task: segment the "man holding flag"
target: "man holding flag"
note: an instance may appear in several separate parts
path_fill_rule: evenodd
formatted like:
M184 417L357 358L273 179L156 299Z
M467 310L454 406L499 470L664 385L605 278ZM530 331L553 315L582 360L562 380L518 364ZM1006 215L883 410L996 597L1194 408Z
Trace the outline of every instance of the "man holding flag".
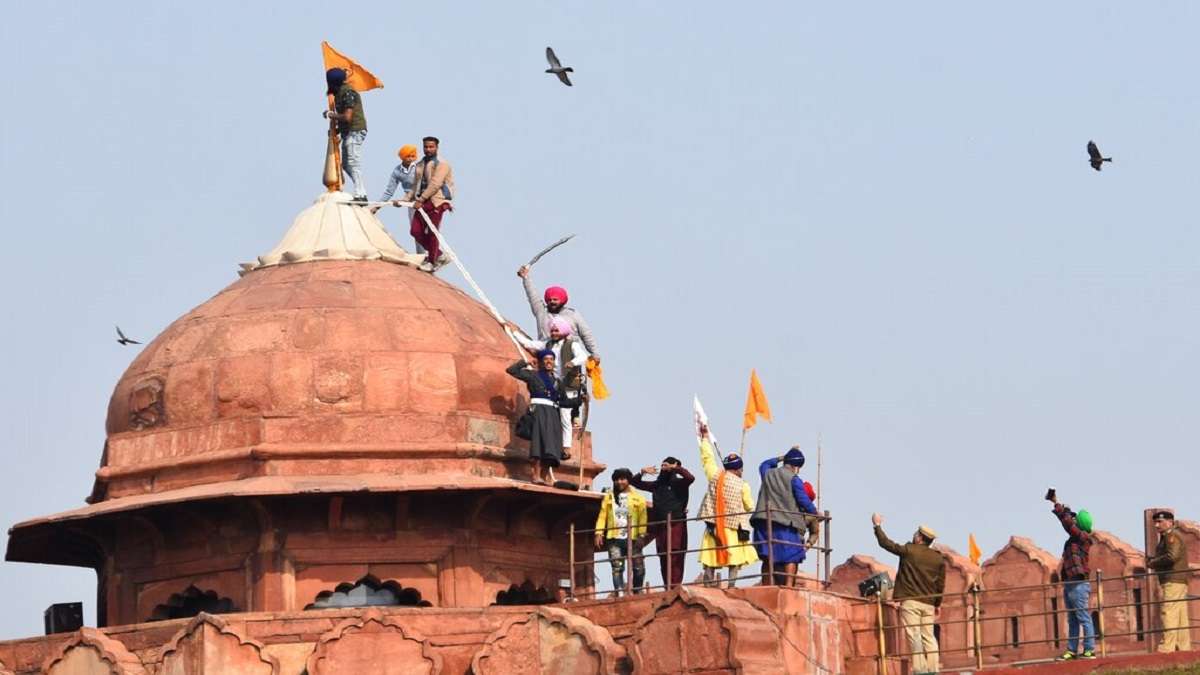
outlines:
M707 424L701 423L699 427L701 464L709 484L698 515L707 524L702 539L700 558L705 584L710 585L719 579L719 569L727 566L729 578L726 587L732 589L739 568L757 561L758 557L750 541L750 514L755 505L749 485L742 478L744 462L737 453L728 454L718 465L716 451L710 437Z
M361 202L368 201L362 169L361 150L367 134L367 125L359 92L384 86L377 78L352 60L333 49L327 42L322 42L322 48L326 71L327 93L331 100L330 108L323 115L336 124L336 131L340 138L341 168L354 184L354 200Z

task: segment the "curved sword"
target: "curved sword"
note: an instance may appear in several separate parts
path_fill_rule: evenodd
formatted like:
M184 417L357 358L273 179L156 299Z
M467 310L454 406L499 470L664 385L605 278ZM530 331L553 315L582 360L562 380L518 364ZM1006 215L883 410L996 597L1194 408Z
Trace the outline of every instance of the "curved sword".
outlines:
M535 255L527 264L528 266L532 266L538 262L541 258L556 248L564 244L573 238L576 234L571 234L566 236L547 247Z

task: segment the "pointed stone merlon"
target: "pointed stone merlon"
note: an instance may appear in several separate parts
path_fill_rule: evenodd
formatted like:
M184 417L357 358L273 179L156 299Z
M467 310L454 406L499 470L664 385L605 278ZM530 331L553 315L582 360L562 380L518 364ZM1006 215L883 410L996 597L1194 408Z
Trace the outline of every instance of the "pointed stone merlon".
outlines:
M351 203L351 196L343 192L327 192L319 196L313 204L298 215L281 241L270 252L258 257L257 261L241 264L240 274L267 267L322 260L381 260L418 267L425 256L410 253L401 247L388 233L379 219L368 208Z

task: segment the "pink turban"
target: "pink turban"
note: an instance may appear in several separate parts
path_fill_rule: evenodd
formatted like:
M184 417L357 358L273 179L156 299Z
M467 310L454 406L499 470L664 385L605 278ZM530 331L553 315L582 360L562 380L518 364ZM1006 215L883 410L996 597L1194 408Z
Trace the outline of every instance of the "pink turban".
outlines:
M568 300L568 295L566 290L559 286L553 286L546 288L544 294L544 298L547 303L553 299L558 301L561 304L565 305Z
M560 317L554 317L550 322L550 329L552 330L557 329L564 337L572 334L573 330L572 323Z

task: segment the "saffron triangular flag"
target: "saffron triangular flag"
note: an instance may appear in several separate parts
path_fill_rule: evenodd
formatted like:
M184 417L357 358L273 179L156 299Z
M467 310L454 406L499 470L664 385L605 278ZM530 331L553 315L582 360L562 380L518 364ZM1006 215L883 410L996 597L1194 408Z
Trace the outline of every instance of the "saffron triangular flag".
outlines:
M341 68L347 71L347 82L354 90L362 92L377 88L383 88L383 83L376 76L352 59L340 53L327 42L322 41L322 50L325 69Z
M771 413L765 393L754 369L751 371L750 384L746 407L744 412L743 429L748 430L756 424L759 416L771 422Z
M969 534L968 549L969 557L973 564L978 565L981 557L981 553L973 534Z

